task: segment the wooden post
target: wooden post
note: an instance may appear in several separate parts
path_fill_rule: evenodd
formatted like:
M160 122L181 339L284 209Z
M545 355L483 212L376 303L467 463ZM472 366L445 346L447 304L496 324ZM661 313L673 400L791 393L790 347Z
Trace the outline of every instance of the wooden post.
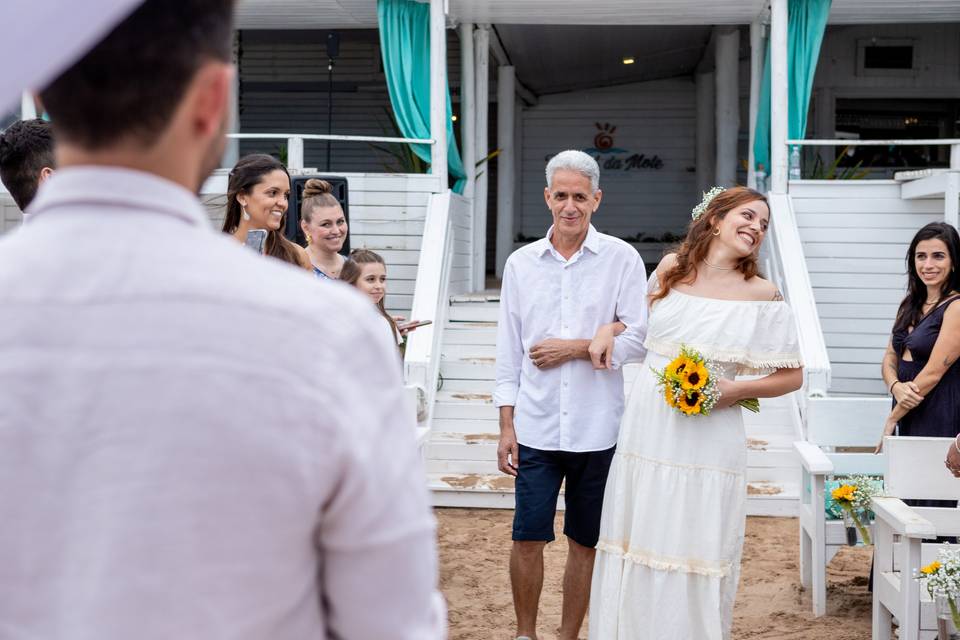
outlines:
M771 0L771 25L770 46L771 68L771 103L770 107L771 133L770 138L771 144L770 191L776 193L787 193L788 162L788 150L786 144L788 138L789 116L788 63L787 59L788 49L788 19L787 0Z
M240 33L237 29L234 33L232 49L233 75L231 86L229 122L227 129L229 133L240 133L239 110L239 69ZM221 163L223 167L232 168L239 159L239 140L235 138L227 138Z
M515 162L514 118L515 114L515 68L511 66L499 66L498 71L497 102L497 139L500 152L498 158L496 258L496 274L498 278L502 277L503 267L513 248L513 239Z
M304 167L304 141L302 137L294 136L287 139L288 146L287 149L287 166L288 170L302 170Z
M488 130L489 102L489 26L479 24L474 33L475 73L476 90L475 95L476 108L475 141L475 159L481 162L489 153ZM481 174L475 180L473 209L474 213L474 234L473 245L475 266L474 273L474 289L483 290L485 286L486 268L486 252L489 162L477 167L469 167L468 171Z
M475 74L473 27L472 23L463 23L459 27L461 50L460 107L461 154L466 177L466 184L463 195L472 199L475 185L475 172L471 170L475 164L475 133L476 127L475 104Z
M705 192L712 187L715 176L715 144L714 91L714 73L699 73L695 75L696 97L696 131L695 162L698 193L693 195L695 202L701 192Z
M444 0L430 0L430 114L430 123L431 137L434 141L431 156L431 173L438 178L438 192L442 193L448 189L447 130L446 88L447 84L446 61L446 29Z
M737 151L739 131L739 86L738 82L739 60L739 30L735 27L718 28L715 53L716 67L715 75L716 93L716 107L715 111L716 127L716 171L715 184L724 188L736 185L737 163Z
M955 227L960 226L960 144L953 144L950 148L950 169L944 194L945 202L945 221Z
M470 290L482 290L482 272L484 267L477 251L476 232L478 224L476 210L473 206L475 202L474 194L475 188L475 156L476 134L474 36L472 23L462 23L459 27L459 34L461 51L460 98L461 157L466 177L466 183L463 195L471 201L471 227L470 248L472 256L470 270Z
M764 57L763 42L763 25L758 17L750 24L750 74L749 118L748 129L749 133L748 152L748 163L747 186L753 189L757 189L756 170L756 162L754 148L756 136L756 122L759 109L759 97L762 79Z
M21 98L21 102L20 119L23 120L34 119L38 117L35 100L33 94L28 91L23 91Z

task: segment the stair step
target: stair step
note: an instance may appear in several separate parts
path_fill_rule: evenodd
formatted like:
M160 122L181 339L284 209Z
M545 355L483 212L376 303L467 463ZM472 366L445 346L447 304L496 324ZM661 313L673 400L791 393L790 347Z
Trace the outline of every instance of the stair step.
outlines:
M500 299L500 290L487 290L487 291L464 294L451 297L450 300L451 304L461 304L468 303L472 304L483 303L499 303Z
M450 307L448 313L448 320L453 321L478 322L497 322L499 314L499 304L487 303L468 303L466 304L455 304Z
M434 419L467 420L497 420L499 416L499 409L493 405L492 400L488 402L436 402L434 406ZM457 394L462 395L485 396L488 394Z
M475 379L447 378L445 375L442 381L441 392L480 394L489 394L492 396L495 386L495 381L492 379ZM441 369L441 375L443 375L442 367Z
M441 359L440 372L444 379L458 379L481 380L493 381L495 378L495 371L494 358L490 357L486 358L474 358L454 360L445 360Z
M454 361L464 359L482 358L495 360L496 356L496 346L483 344L453 344L445 341L442 347L441 351L443 359Z
M457 323L455 322L446 324L443 340L444 349L447 345L470 345L474 344L492 346L496 346L496 328L495 323L482 323L493 325L492 327L477 327L463 328L457 325L472 325L481 323Z
M514 478L500 473L495 474L473 473L451 473L435 472L428 474L428 485L432 491L432 501L434 506L513 509L515 505L514 494ZM758 516L795 516L797 512L797 484L748 483L747 515ZM558 503L558 511L564 508L562 490Z

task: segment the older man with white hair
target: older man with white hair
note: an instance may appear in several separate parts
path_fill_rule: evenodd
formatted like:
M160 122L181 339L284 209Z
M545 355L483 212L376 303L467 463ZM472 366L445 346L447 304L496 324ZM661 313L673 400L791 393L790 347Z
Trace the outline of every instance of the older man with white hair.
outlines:
M561 640L576 640L587 608L603 493L617 438L624 403L622 362L642 357L646 322L646 273L638 252L622 240L597 232L590 222L601 202L598 163L582 151L567 150L558 154L547 163L544 196L554 222L544 238L518 250L509 257L504 270L498 331L495 403L500 409L499 469L516 478L516 501L510 571L519 638L535 639L538 604L543 581L543 548L554 539L553 525L560 486L565 482L565 532L569 548L564 577ZM619 321L627 328L616 337L612 353L589 353L591 339L602 326Z

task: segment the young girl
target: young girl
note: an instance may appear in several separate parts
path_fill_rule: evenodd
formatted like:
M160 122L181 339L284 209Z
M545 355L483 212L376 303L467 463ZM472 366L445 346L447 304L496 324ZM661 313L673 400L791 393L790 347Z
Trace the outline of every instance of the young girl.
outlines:
M384 300L386 292L386 266L382 256L372 251L364 249L356 249L351 251L349 259L343 264L339 275L340 279L356 287L371 299L388 325L394 340L399 346L404 341L394 318L389 315L385 309Z

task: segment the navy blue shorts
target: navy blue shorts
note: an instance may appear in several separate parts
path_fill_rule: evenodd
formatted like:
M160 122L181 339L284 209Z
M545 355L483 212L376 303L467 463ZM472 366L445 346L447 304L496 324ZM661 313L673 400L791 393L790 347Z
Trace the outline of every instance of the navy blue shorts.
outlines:
M596 546L599 537L600 519L604 490L615 447L603 451L583 452L546 451L527 447L521 444L519 448L519 463L516 484L516 503L512 539L519 541L553 541L557 501L561 485L565 481L565 498L564 535L583 546L592 548Z

